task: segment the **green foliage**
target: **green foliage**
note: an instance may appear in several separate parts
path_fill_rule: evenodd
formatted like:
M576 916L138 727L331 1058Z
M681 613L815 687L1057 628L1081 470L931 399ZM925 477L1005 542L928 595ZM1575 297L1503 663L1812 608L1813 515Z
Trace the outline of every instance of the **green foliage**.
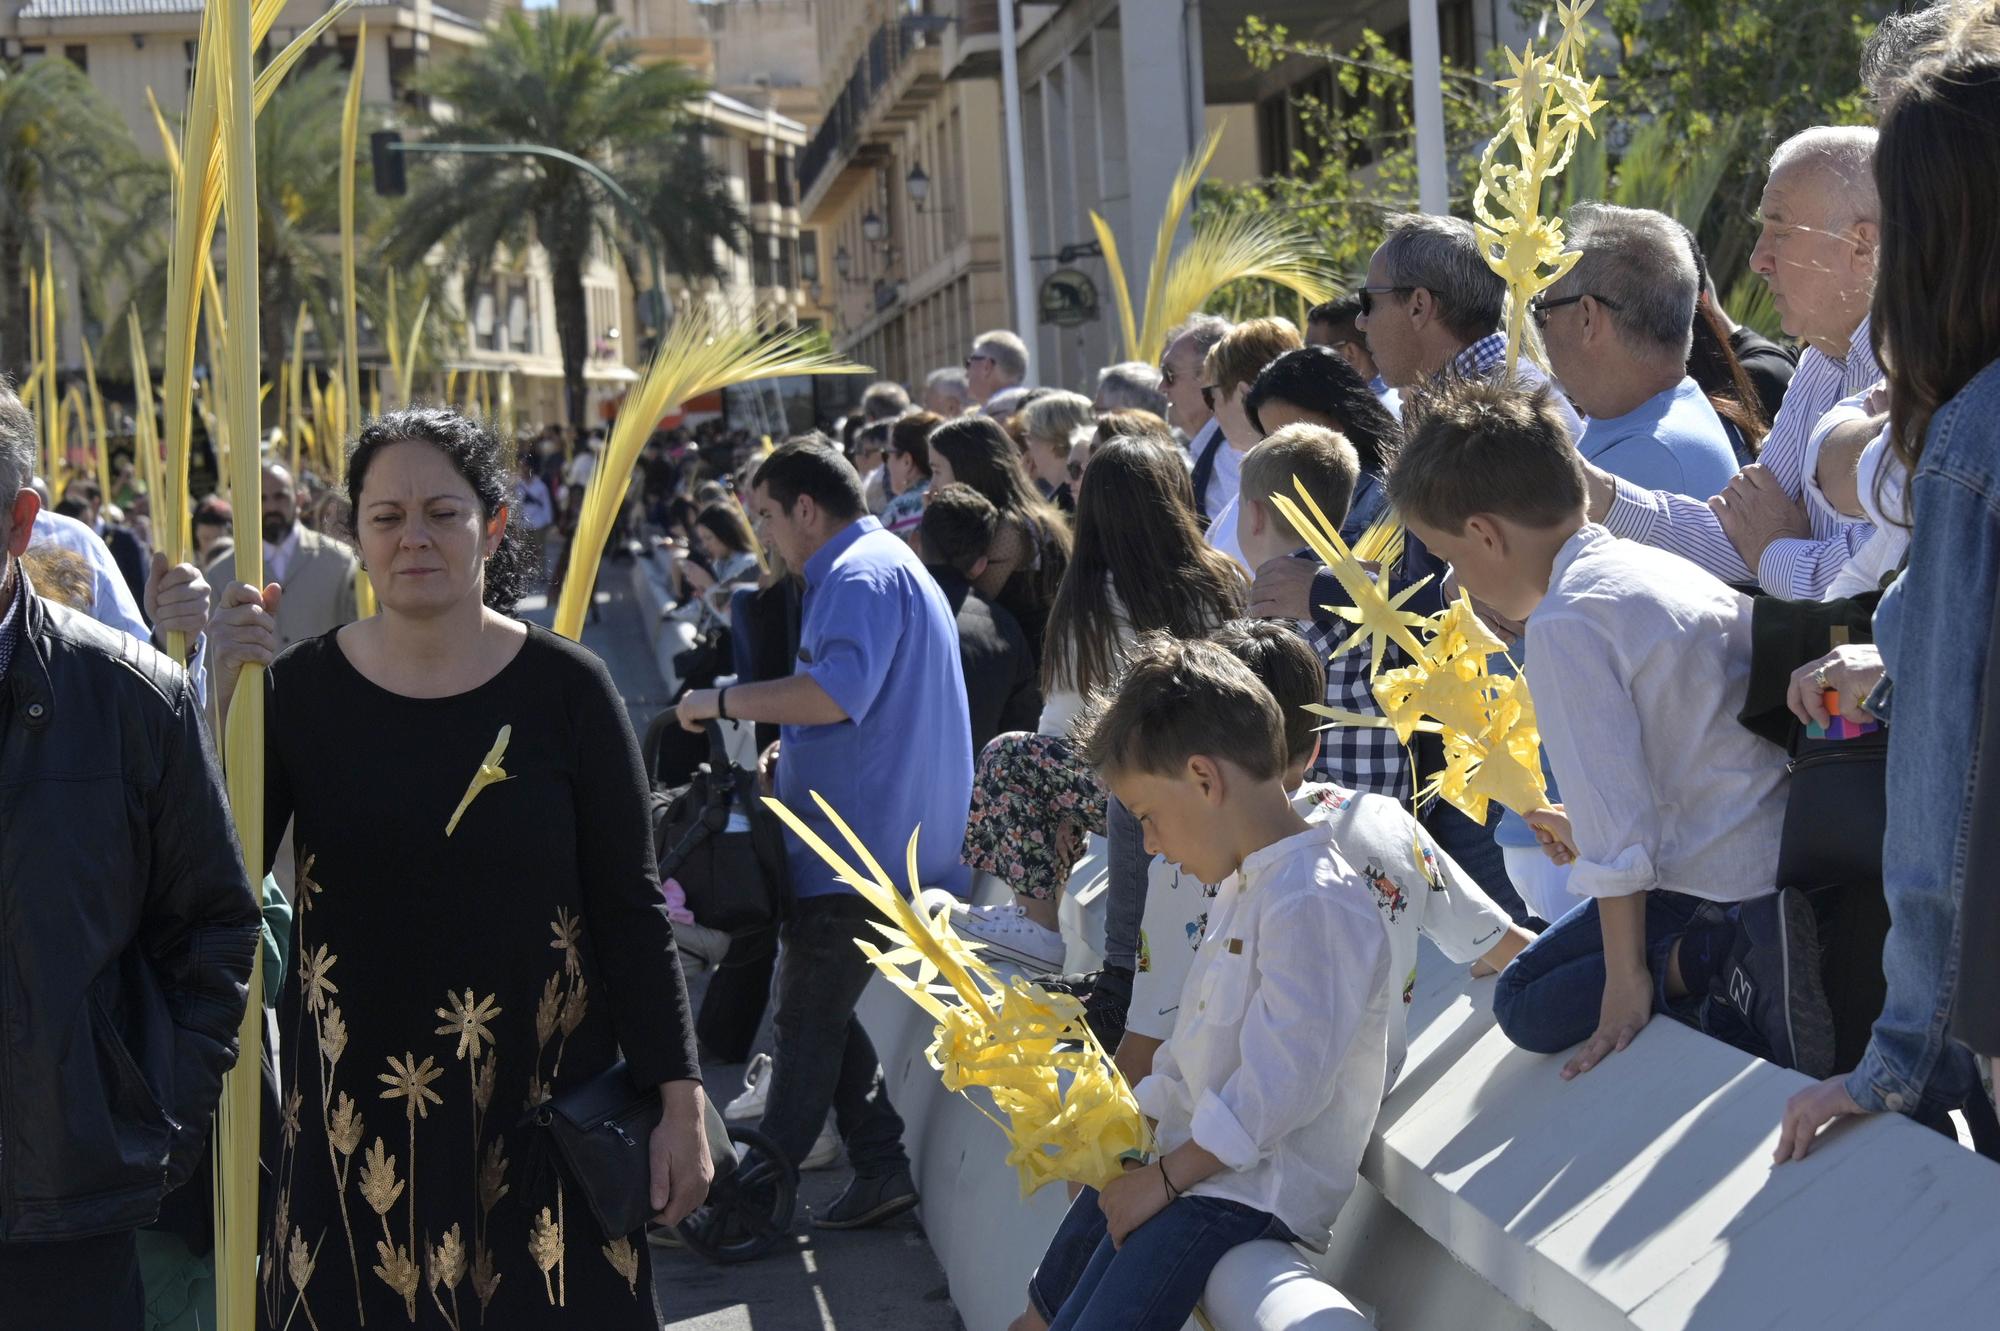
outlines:
M1292 58L1321 61L1333 67L1334 102L1308 94L1292 101L1304 147L1293 151L1289 174L1241 186L1204 184L1197 198L1197 216L1246 208L1291 213L1319 239L1328 268L1354 284L1379 240L1382 217L1416 208L1418 199L1410 63L1395 54L1379 34L1369 29L1350 51L1297 37L1284 26L1252 16L1239 27L1236 41L1253 67L1267 71ZM1444 76L1446 128L1454 205L1469 206L1479 150L1498 126L1498 106L1475 73L1446 66ZM1236 284L1218 293L1210 308L1247 312L1293 314L1291 296Z
M483 45L431 71L422 87L442 109L422 127L438 142L535 143L562 150L607 169L638 202L671 268L691 281L722 276L716 245L737 249L745 223L722 175L703 154L692 105L705 90L693 73L673 62L639 64L635 50L614 38L616 20L539 10L533 18L506 10ZM633 262L628 221L590 174L544 156L484 155L428 158L411 172L412 192L398 213L391 253L408 261L441 247L469 273L483 272L500 252L519 254L535 241L548 253L555 286L555 313L571 418L583 419L587 317L582 278L596 240Z

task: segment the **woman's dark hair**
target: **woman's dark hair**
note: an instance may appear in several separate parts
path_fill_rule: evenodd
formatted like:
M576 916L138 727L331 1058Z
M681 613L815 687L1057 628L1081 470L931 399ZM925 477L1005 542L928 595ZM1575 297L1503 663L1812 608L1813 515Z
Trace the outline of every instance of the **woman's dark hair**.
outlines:
M1207 544L1197 517L1189 469L1173 449L1149 439L1117 438L1096 447L1077 501L1075 546L1049 615L1043 671L1045 693L1066 687L1086 694L1109 683L1117 672L1120 633L1114 593L1133 632L1166 631L1182 638L1199 637L1243 612L1246 588L1242 573L1230 558Z
M890 451L906 458L924 478L931 476L929 454L929 435L944 421L942 416L926 411L907 413L895 421L891 430Z
M1884 113L1873 164L1881 212L1878 275L1872 309L1872 340L1889 388L1891 449L1915 476L1934 414L2000 355L2000 228L1992 223L2000 208L2000 31L1981 21L1960 26L1947 53L1922 61L1913 69ZM1907 512L1891 518L1906 524Z
M707 528L729 550L740 553L756 553L756 545L750 527L743 514L733 502L725 500L706 505L695 520L703 527Z
M512 461L498 434L473 419L446 408L411 407L375 418L362 431L348 452L346 496L351 513L359 515L366 474L378 454L385 448L403 442L422 442L437 448L470 485L488 522L502 509L510 512L500 543L484 564L484 604L497 612L509 614L526 589L529 569L520 515L512 511L515 484Z
M1392 466L1403 438L1402 428L1361 377L1337 352L1327 347L1303 347L1280 354L1259 373L1243 401L1250 423L1261 433L1267 433L1260 419L1261 408L1275 400L1288 403L1297 409L1324 417L1354 445L1363 472L1383 477Z
M1039 494L1029 476L1021 449L999 423L988 417L973 415L955 418L936 427L929 436L929 445L949 461L955 483L965 483L986 497L1000 513L1003 522L1029 534L1034 551L1031 567L1024 567L1014 577L1021 580L1016 590L1027 604L1050 606L1068 564L1071 541L1069 527L1062 514Z
M1696 266L1697 292L1692 323L1692 341L1685 369L1709 399L1719 416L1736 430L1748 455L1755 456L1770 428L1759 395L1728 341L1728 327L1709 297L1710 277L1704 253L1691 230L1680 226Z

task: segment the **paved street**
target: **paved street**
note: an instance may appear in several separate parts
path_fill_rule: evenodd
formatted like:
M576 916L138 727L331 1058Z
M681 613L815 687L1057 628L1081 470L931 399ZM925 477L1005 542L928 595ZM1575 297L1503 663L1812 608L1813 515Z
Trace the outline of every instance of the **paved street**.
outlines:
M946 1282L914 1213L875 1229L843 1233L811 1230L805 1210L831 1204L849 1177L843 1164L802 1176L800 1215L791 1244L754 1263L714 1267L684 1251L653 1249L654 1271L663 1327L681 1331L963 1331L949 1298ZM607 663L624 696L639 735L667 701L629 583L630 564L607 561L598 585L600 621L587 624L583 642ZM703 1064L709 1092L724 1103L741 1089L743 1065ZM522 604L523 616L547 626L551 616L537 598ZM756 1048L770 1050L768 1018ZM698 1003L704 977L689 976Z

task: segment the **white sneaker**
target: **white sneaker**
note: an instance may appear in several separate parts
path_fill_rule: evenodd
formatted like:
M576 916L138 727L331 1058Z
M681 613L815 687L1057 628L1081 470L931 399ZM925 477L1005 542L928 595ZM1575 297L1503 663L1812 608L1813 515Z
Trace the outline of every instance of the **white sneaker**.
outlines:
M1015 963L1038 973L1059 972L1065 957L1065 947L1060 933L1028 919L1022 905L1011 904L1000 906L954 906L950 924L961 937L983 943L988 955Z
M821 1132L799 1168L806 1171L830 1168L838 1161L842 1147L842 1141L830 1113Z
M759 1053L753 1059L745 1072L743 1092L728 1103L723 1116L729 1121L755 1121L761 1119L768 1099L771 1059L768 1054Z

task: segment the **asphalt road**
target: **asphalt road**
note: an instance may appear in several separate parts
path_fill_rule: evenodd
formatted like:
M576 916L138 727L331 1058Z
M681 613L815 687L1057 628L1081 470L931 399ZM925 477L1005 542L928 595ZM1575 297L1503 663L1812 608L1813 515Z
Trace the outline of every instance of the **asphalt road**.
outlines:
M652 1257L662 1327L682 1331L964 1331L950 1300L947 1282L913 1213L874 1229L845 1232L812 1230L808 1210L828 1206L850 1178L843 1159L831 1169L804 1174L801 1181L800 1214L790 1243L754 1263L715 1267L684 1251L653 1248ZM598 622L587 623L583 642L606 662L623 695L639 736L668 702L629 583L630 564L607 561L598 584ZM704 1078L712 1094L723 1104L740 1092L744 1067L704 1062ZM522 617L548 625L549 612L537 597L521 604ZM771 1046L768 1017L756 1047L767 1052ZM705 977L689 976L697 1003Z

